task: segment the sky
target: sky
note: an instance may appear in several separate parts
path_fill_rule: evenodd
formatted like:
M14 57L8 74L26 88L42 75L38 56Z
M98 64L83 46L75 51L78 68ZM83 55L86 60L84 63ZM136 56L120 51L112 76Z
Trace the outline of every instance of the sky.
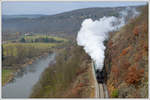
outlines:
M77 9L93 7L113 7L124 6L128 6L143 5L147 3L148 2L128 2L130 1L126 2L26 2L28 1L24 2L16 2L4 1L6 2L2 2L2 15L21 15L34 14L38 14L51 15L60 13L73 10Z

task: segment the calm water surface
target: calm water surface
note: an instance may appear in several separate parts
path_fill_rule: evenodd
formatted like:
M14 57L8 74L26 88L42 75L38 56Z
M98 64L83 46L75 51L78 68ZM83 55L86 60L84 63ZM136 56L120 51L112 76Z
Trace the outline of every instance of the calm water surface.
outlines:
M15 77L13 81L7 84L3 87L2 88L2 97L5 98L28 98L30 95L32 91L32 88L36 83L39 79L41 74L44 70L44 69L48 67L49 63L52 63L53 62L55 58L55 54L49 54L48 56L42 57L33 62L31 65L27 65L26 67L22 68L20 72L17 72Z

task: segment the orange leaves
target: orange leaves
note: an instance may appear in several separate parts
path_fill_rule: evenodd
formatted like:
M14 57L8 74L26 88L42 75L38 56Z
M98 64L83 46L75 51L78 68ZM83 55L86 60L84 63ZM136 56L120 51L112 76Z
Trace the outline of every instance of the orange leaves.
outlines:
M120 56L126 55L131 48L131 46L128 47L122 50L122 54L121 52Z
M133 33L135 36L139 36L139 33L144 33L142 32L147 33L148 31L148 29L147 24L143 24L145 25L139 25L134 27L133 32Z
M126 55L128 53L127 49L124 49L120 55L121 56Z
M133 67L129 67L128 70L127 75L126 73L125 79L126 83L130 84L134 84L138 83L141 79L144 73L144 69L138 69L137 66L131 66Z

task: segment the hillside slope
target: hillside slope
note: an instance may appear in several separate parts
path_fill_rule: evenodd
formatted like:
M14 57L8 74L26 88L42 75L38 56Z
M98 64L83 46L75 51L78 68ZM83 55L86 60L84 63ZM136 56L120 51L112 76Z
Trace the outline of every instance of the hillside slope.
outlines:
M80 9L72 11L66 12L60 14L52 15L47 15L36 18L37 17L31 18L12 18L6 19L4 15L2 18L2 27L3 33L21 32L22 33L26 32L30 32L46 34L51 34L60 35L64 34L75 35L80 28L81 26L82 21L87 18L91 18L94 20L98 19L104 16L117 16L119 11L120 11L126 7L117 7L115 8L90 8Z
M141 9L142 12L140 16L134 19L133 19L119 31L115 33L111 34L110 38L107 43L107 49L105 55L106 53L105 63L105 67L108 75L107 76L107 85L110 97L129 98L144 98L148 97L148 7L146 6Z
M94 86L92 73L92 69L89 56L84 52L83 48L78 46L74 44L70 44L72 45L67 46L58 53L56 57L56 63L49 65L49 67L44 71L37 84L34 86L33 91L31 95L31 98L90 98L94 97Z

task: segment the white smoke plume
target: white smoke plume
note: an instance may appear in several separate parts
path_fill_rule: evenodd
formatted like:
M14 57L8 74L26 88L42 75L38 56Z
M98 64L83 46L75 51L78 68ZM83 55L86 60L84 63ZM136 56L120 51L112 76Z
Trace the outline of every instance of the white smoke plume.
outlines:
M94 21L91 19L85 19L82 24L81 27L80 31L78 32L77 39L77 43L79 46L83 46L86 53L88 53L90 56L94 61L96 65L97 69L98 69L102 70L104 62L105 54L105 48L106 48L103 43L108 37L108 33L115 30L120 28L121 27L125 24L125 17L129 16L128 15L129 8L126 8L128 9L121 12L120 13L120 18L117 18L113 16L109 17L105 17L101 18L98 20ZM118 23L114 25L113 23Z

